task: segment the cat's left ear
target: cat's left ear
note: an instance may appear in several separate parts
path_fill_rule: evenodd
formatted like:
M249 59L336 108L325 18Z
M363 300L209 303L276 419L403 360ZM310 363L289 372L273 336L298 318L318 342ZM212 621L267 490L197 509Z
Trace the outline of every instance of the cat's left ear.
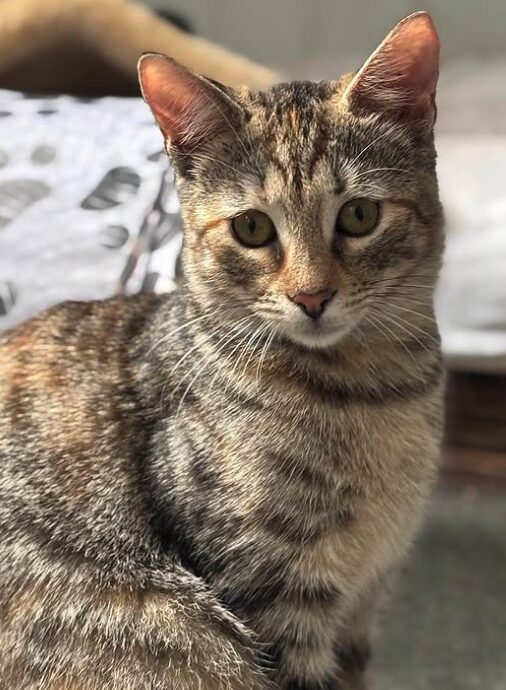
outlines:
M243 110L226 92L226 87L219 88L215 83L193 73L175 61L161 54L149 53L141 57L138 64L139 79L143 96L150 107L169 148L176 153L189 157L215 147L222 137L233 136Z
M417 12L407 17L399 23L394 28L353 78L347 88L344 95L349 108L360 112L381 112L403 121L423 120L433 122L435 118L435 94L439 71L439 38L431 18L426 12Z

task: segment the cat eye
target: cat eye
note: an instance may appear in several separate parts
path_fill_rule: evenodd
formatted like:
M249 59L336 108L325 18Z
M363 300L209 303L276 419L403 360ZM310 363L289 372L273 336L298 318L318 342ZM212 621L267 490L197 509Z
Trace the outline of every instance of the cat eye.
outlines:
M378 203L365 198L359 198L350 201L344 204L339 212L336 224L336 229L346 235L358 237L369 234L375 228L378 223L380 214L380 207Z
M262 212L255 210L248 210L232 219L232 229L237 240L243 245L252 248L257 248L262 247L270 243L276 236L276 232L274 224L268 215Z

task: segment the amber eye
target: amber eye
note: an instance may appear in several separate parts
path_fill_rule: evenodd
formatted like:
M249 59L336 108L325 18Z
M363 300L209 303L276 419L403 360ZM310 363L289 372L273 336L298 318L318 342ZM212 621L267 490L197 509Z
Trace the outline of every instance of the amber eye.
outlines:
M378 222L380 213L380 208L378 203L365 198L358 198L344 204L341 209L338 216L336 226L337 230L349 236L363 236L371 232L376 226Z
M275 227L269 216L262 212L255 210L248 210L232 219L232 229L238 241L245 246L252 248L258 248L266 245L272 241L276 235Z

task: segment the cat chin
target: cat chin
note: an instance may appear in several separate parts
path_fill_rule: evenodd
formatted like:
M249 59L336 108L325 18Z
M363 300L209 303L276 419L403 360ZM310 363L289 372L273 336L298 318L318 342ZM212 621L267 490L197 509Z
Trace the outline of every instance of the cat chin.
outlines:
M286 335L298 345L310 349L328 349L334 347L348 334L351 329L349 326L334 330L326 330L300 331L292 331Z

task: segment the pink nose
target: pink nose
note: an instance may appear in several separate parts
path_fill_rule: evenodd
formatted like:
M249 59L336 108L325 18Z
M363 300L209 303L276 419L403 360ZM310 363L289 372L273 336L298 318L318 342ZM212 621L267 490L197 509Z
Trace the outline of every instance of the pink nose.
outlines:
M326 290L314 293L297 293L289 298L300 307L310 318L317 319L322 314L328 302L331 300L335 293L331 291Z

